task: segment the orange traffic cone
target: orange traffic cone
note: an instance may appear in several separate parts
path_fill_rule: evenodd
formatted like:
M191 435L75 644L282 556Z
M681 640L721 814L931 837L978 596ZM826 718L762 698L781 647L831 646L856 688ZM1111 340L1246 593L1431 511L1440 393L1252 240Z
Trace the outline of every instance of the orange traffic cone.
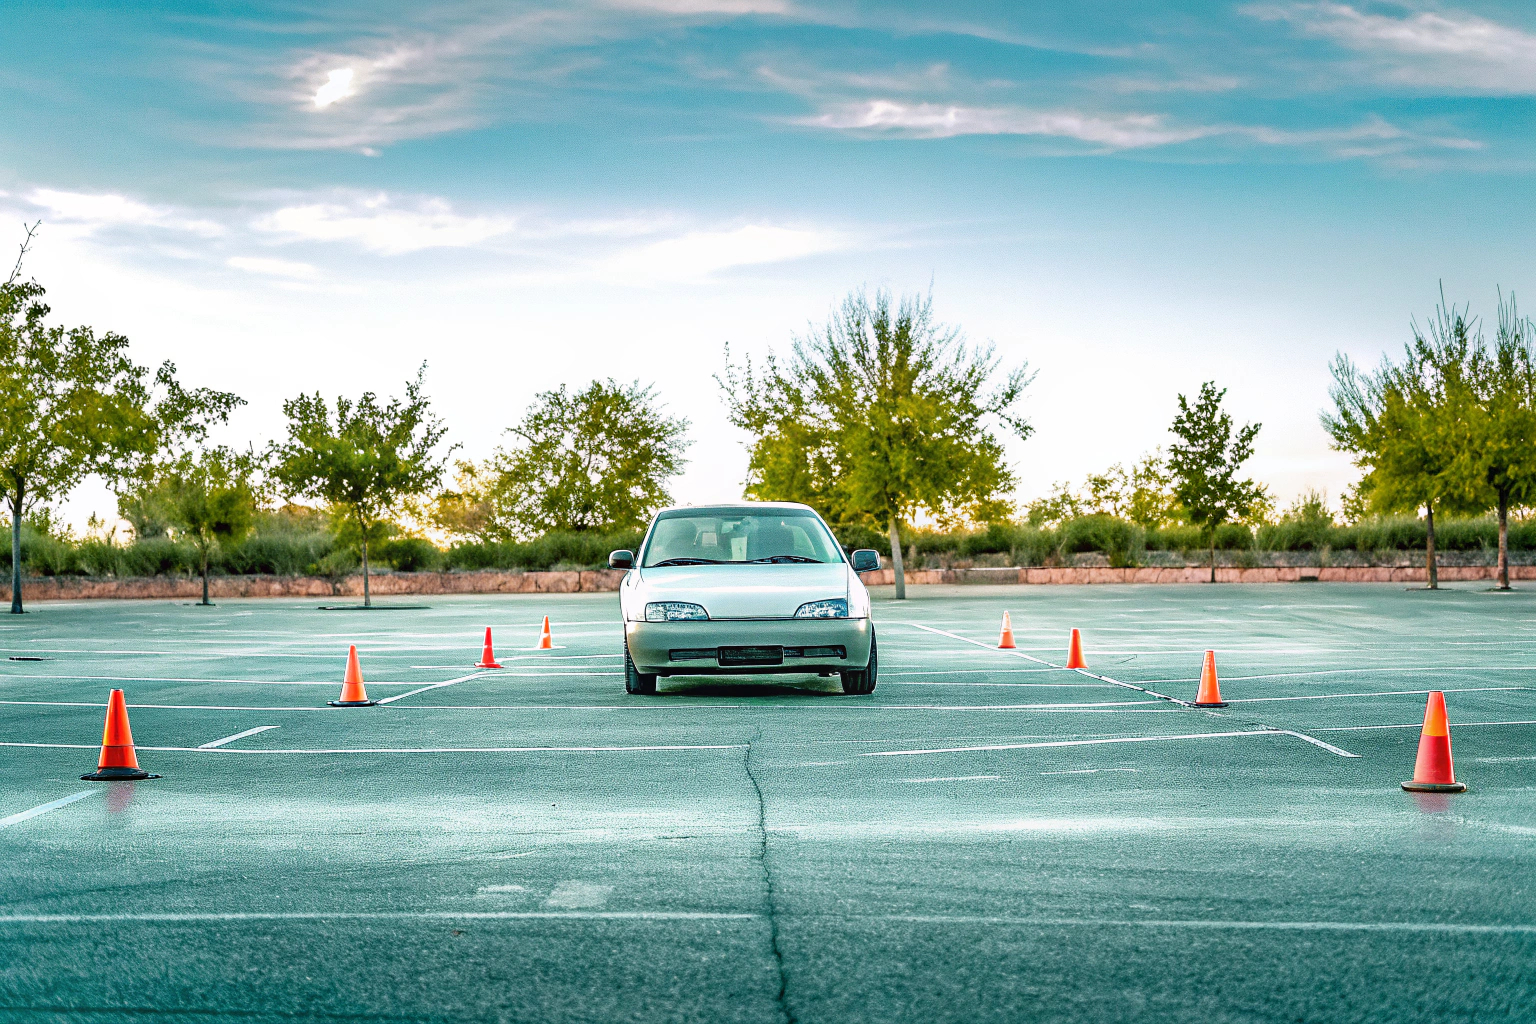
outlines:
M549 618L546 614L543 618L541 634L537 649L544 650L553 649L552 636L550 626Z
M1221 697L1215 661L1214 651L1209 650L1205 653L1198 693L1194 706L1199 707L1224 707L1228 704Z
M998 644L998 649L1015 649L1016 645L1011 627L1011 621L1009 612L1003 611L1002 628L1000 638Z
M375 706L376 702L368 698L366 692L355 645L349 645L348 659L342 691L339 699L328 702L330 706L341 707Z
M503 666L496 662L493 650L491 627L486 627L483 648L480 662L473 667L487 669L502 668Z
M1424 721L1422 726L1413 779L1401 784L1403 789L1414 792L1452 793L1466 791L1466 785L1455 781L1446 708L1442 691L1431 691L1428 696Z
M123 689L113 689L110 694L97 772L81 776L81 780L108 781L141 780L161 777L142 770L137 763Z
M1079 629L1073 628L1070 635L1069 652L1066 668L1071 669L1087 669L1088 666L1082 652L1081 638Z

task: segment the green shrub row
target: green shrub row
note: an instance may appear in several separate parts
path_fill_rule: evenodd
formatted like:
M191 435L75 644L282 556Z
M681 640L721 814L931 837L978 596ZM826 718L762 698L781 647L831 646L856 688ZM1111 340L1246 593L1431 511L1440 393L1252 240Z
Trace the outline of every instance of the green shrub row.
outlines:
M1016 524L995 524L973 531L916 531L905 540L921 554L945 554L962 559L991 554L1008 554L1015 565L1039 565L1077 553L1100 552L1114 565L1133 565L1142 551L1162 551L1196 555L1207 548L1206 536L1195 527L1181 525L1149 530L1106 514L1074 518L1053 529ZM1216 531L1216 548L1223 551L1249 550L1283 552L1300 552L1321 550L1370 552L1423 550L1428 532L1423 520L1404 517L1372 520L1346 526L1321 522L1284 522L1252 528L1236 523L1226 524ZM1436 525L1436 547L1443 551L1497 550L1497 520L1486 518L1441 519ZM1510 522L1508 544L1513 551L1536 551L1536 521ZM843 544L886 549L889 542L873 531L838 530Z
M405 537L386 540L370 546L370 565L403 572L488 569L549 570L605 567L610 550L639 547L640 533L612 534L553 534L523 543L459 544L444 550L421 538ZM122 545L99 539L72 542L23 528L22 562L27 575L119 577L170 575L193 576L201 571L196 546L157 536ZM209 571L221 575L268 574L283 575L345 575L361 567L357 550L338 544L329 532L283 530L256 534L238 544L212 551ZM9 546L0 556L0 571L11 573Z
M1001 522L976 530L912 532L905 540L921 555L940 554L959 559L1004 554L1013 565L1043 565L1085 552L1103 553L1112 565L1135 565L1146 551L1198 554L1207 546L1201 531L1187 525L1148 530L1108 515L1091 515L1070 520L1053 529ZM373 566L403 571L591 569L604 566L611 549L639 547L642 533L606 534L556 533L525 542L461 543L444 550L421 538L401 537L379 542L369 549ZM30 575L144 576L197 574L199 562L195 546L159 536L123 545L100 539L72 542L30 529L23 529L23 566ZM217 574L344 575L359 568L360 555L311 522L275 519L248 539L214 551L209 568ZM1423 520L1396 517L1343 526L1319 522L1285 522L1252 528L1238 524L1225 524L1216 535L1217 549L1296 552L1323 550L1371 552L1423 550L1427 532ZM1436 524L1437 548L1446 551L1496 550L1498 529L1492 518L1446 519ZM888 551L888 536L867 526L851 525L835 530L843 545ZM1536 521L1510 523L1509 542L1514 551L1536 551ZM9 549L0 553L0 570L10 573Z

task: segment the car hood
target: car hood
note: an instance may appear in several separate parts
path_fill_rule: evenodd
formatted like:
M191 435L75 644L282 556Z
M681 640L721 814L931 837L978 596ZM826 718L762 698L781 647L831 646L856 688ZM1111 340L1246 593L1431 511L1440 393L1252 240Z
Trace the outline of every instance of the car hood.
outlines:
M816 564L798 563L772 564L683 566L640 569L632 597L637 617L642 617L644 603L654 601L688 601L703 605L712 619L779 617L792 617L799 606L809 601L849 597L849 572L845 562Z

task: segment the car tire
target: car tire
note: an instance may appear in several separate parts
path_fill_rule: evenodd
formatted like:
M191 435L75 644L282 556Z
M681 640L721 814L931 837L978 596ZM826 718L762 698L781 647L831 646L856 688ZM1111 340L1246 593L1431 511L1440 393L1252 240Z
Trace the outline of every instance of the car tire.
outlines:
M626 693L647 695L656 693L658 678L656 674L648 674L639 672L633 662L626 642L624 653L624 676Z
M876 689L878 666L877 642L872 630L871 637L871 648L868 664L864 670L841 671L840 675L843 693L853 695L868 695Z

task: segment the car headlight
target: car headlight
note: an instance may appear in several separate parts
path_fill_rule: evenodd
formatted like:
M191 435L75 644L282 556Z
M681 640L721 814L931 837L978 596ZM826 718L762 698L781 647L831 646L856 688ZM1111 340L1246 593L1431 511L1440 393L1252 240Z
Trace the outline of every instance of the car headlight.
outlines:
M646 621L651 622L694 620L707 620L709 616L705 608L699 604L684 602L651 602L646 605L645 612Z
M830 599L810 602L801 605L795 613L795 618L847 618L849 614L849 607L846 599Z

